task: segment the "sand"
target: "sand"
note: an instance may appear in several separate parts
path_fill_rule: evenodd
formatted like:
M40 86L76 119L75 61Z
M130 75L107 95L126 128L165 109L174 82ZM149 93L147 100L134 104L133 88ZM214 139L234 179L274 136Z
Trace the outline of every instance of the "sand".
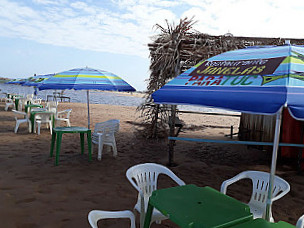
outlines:
M148 162L153 162L166 165L168 158L167 139L149 140L141 137L136 133L139 122L137 118L136 107L131 107L104 105L99 104L91 105L92 120L92 127L95 123L115 118L121 121L120 130L117 136L118 157L114 158L109 151L105 151L101 161L97 161L97 146L94 146L93 161L89 163L87 149L84 155L80 154L79 136L75 134L64 135L61 150L59 166L54 167L54 158L49 157L51 137L48 129L42 128L41 135L27 133L26 125L21 125L17 135L13 131L15 124L13 113L4 111L4 103L0 103L0 173L0 215L1 227L7 228L66 227L90 227L87 220L87 215L92 209L107 210L132 210L137 198L137 193L125 177L125 173L128 168L136 164ZM169 168L188 184L195 184L199 186L210 186L219 190L222 182L245 170L254 170L269 171L271 153L239 145L185 142L178 141L175 147L175 167ZM273 208L273 215L276 221L282 220L295 224L297 220L304 212L304 177L297 174L296 166L292 163L281 163L277 166L277 174L289 182L292 190L285 196L274 203ZM213 116L190 114L181 114L180 119L185 122L185 127L179 136L229 140L224 134L229 134L231 124L237 129L240 119L233 117ZM86 104L70 103L60 103L58 110L72 108L71 123L75 126L87 126ZM251 185L247 182L243 181L228 189L228 194L245 202L249 198ZM128 227L128 220L106 220L101 223L102 227ZM159 188L175 185L164 177L160 177ZM152 227L178 227L168 220L159 225L153 224ZM139 221L137 214L137 227Z

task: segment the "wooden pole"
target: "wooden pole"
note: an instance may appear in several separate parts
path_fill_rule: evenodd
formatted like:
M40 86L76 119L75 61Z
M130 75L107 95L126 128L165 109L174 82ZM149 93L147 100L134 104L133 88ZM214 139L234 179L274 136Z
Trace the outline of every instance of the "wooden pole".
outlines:
M153 128L152 138L156 138L157 132L157 126L159 111L159 104L156 105L156 110L154 123Z

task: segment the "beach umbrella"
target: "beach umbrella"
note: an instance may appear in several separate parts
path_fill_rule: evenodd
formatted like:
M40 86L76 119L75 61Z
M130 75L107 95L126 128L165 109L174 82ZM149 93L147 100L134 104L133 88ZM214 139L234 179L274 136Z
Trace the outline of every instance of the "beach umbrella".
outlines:
M99 90L122 91L129 91L131 92L136 90L120 77L112 73L106 71L85 67L87 68L81 68L73 69L56 74L52 77L47 79L40 85L38 87L39 90L54 89L58 89L63 90L67 89L82 90L87 90L87 96L88 118L88 127L90 130L90 122L89 99L89 90Z
M26 79L15 79L11 80L5 83L6 84L17 84L21 85L25 83Z
M266 215L268 220L270 213L273 183L275 173L280 130L282 108L287 107L290 113L294 118L304 120L304 46L284 45L286 46L267 46L253 47L227 52L213 57L199 63L175 78L151 95L156 103L171 104L183 104L200 105L250 113L276 115L276 122L269 186Z
M43 75L39 75L32 77L31 77L28 79L26 81L23 85L24 86L35 86L33 87L40 85L42 82L43 84L43 81L55 75L56 74L47 74Z

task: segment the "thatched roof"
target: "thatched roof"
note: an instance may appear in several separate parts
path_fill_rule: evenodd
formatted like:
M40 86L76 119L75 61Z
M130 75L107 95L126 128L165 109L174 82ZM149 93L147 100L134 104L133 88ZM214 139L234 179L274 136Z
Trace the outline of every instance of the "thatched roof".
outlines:
M290 44L300 45L304 45L304 39L282 38L276 38L254 37L236 37L229 33L224 35L219 36L215 36L202 33L191 33L182 40L180 48L180 59L183 67L182 71L187 69L194 65L200 61L211 57L220 53L232 50L244 48L248 46L271 45L284 45L286 40L290 40ZM160 47L163 47L164 43L168 41L162 38L164 37L159 37L152 43L148 44L148 45L152 59L154 55L160 55L159 51L155 51ZM170 52L170 48L166 51ZM172 53L167 53L169 55Z

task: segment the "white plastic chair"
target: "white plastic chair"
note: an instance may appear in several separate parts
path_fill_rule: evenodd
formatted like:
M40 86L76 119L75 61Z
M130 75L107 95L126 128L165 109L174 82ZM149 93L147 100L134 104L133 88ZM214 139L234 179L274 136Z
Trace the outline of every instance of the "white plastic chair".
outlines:
M16 124L14 130L15 133L17 133L19 126L22 123L26 123L28 124L29 132L31 132L31 122L28 117L27 113L15 110L11 110L14 112L15 116ZM22 119L18 119L18 117L22 116L21 115L25 117Z
M46 112L42 113L37 113L35 114L34 129L35 134L36 132L36 125L38 130L38 135L40 135L40 131L41 125L42 123L46 123L47 124L47 128L51 129L50 130L51 135L52 133L52 115L55 115L51 112Z
M6 98L5 101L5 111L8 111L9 106L10 107L14 108L15 106L15 104L11 98Z
M115 136L119 129L119 125L120 121L116 119L112 119L101 123L97 123L95 126L94 131L92 135L92 141L94 144L98 144L98 160L101 160L102 156L103 144L108 145L112 147L113 149L113 156L117 156L117 150Z
M59 123L62 121L66 122L67 126L70 127L71 127L70 121L69 117L70 119L70 116L72 109L68 109L63 111L57 112L57 117L56 115L55 119L56 126L61 124Z
M296 227L299 228L304 228L304 215L302 215L298 220L296 224Z
M33 98L32 100L32 104L34 104L41 105L42 101L42 99L40 98Z
M130 228L136 228L135 223L135 218L134 214L130 211L129 210L121 211L108 211L94 210L88 213L88 220L92 228L98 228L97 223L100 219L117 218L129 218L130 220Z
M270 174L265 172L257 171L245 171L232 178L223 182L221 186L221 192L225 194L228 186L242 179L246 179L247 178L252 180L252 193L251 198L248 204L252 213L254 218L265 218L266 206L266 202L268 194L269 182L269 178ZM273 189L272 202L279 199L285 195L290 191L290 186L288 182L281 178L275 175ZM274 220L271 213L270 221L274 222Z
M54 113L55 115L57 112L58 102L56 101L51 101L47 102L46 106L47 110L48 110Z
M158 164L152 163L145 163L143 164L139 164L132 167L127 170L126 176L129 181L138 192L138 199L136 204L133 209L137 210L140 214L140 227L142 228L144 224L144 221L149 199L153 191L157 189L157 184L158 176L161 174L167 175L169 177L179 185L185 185L184 181L183 181L172 172L171 170L164 166ZM155 221L159 223L163 220L168 218L158 211L159 210L154 209L151 219L151 223Z

